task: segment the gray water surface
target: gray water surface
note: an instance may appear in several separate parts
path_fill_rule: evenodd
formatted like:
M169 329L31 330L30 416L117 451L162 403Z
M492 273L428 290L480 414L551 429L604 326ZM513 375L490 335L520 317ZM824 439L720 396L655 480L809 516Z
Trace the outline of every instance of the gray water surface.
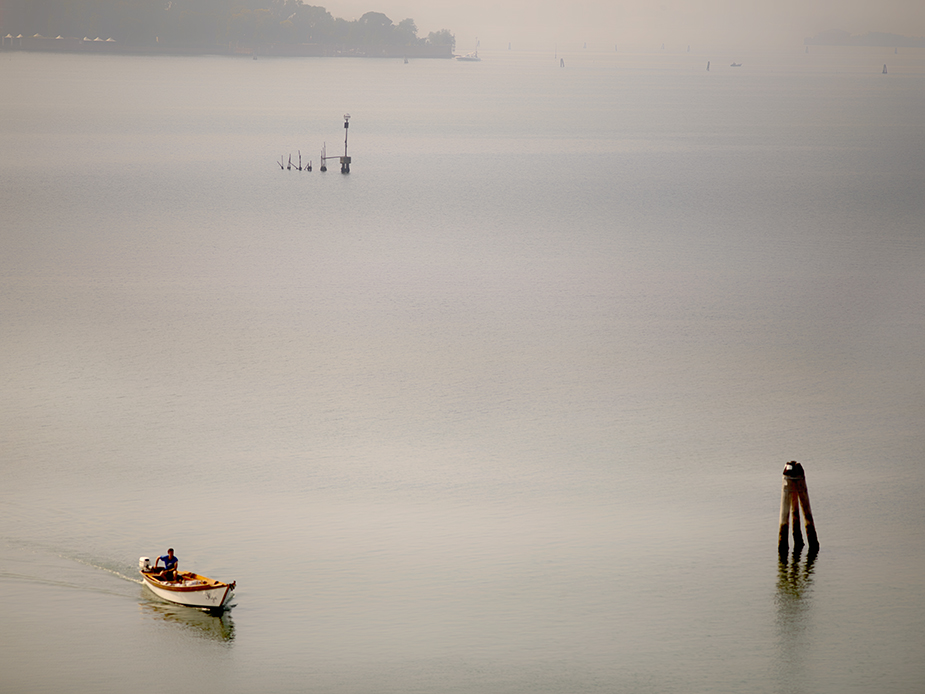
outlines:
M920 692L925 685L923 456L925 299L925 59L913 50L892 56L889 76L879 75L880 54L831 50L810 55L755 55L730 71L717 56L582 54L559 64L543 54L485 53L482 62L83 56L0 53L0 480L0 689L12 692L124 692L154 682L202 692ZM186 569L238 583L236 606L222 619L160 602L136 579L137 557L162 555L170 545ZM780 473L791 458L805 466L822 552L779 561L776 550ZM349 111L352 174L318 171L320 147L338 154ZM276 161L300 151L314 172L281 171Z

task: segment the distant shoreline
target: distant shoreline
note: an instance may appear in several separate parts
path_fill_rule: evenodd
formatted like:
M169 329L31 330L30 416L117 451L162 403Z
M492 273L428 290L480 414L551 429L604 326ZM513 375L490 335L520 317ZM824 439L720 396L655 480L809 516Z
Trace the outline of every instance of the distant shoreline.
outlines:
M110 39L93 39L8 36L1 39L0 50L8 51L72 53L130 55L217 55L303 57L347 57L452 59L454 55L451 45L414 45L406 46L384 45L357 45L334 43L281 44L250 44L230 43L226 45L180 45L158 44L139 46L127 46Z

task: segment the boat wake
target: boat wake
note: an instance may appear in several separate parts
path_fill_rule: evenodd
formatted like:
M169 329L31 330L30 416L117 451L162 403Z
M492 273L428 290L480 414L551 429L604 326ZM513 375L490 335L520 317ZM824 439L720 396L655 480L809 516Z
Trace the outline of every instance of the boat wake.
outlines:
M4 540L17 547L29 552L40 552L47 555L57 557L67 562L72 562L109 573L123 580L143 586L143 581L131 575L133 573L132 568L124 564L108 563L104 561L68 552L60 547L49 544L24 541L0 536ZM57 581L53 579L43 579L29 576L29 580L39 581L51 585L77 585ZM23 578L16 575L0 571L0 575L12 578Z
M21 581L29 583L70 589L82 592L90 591L96 593L115 596L124 596L122 592L94 586L57 579L52 579L39 576L24 574L20 574L12 572L0 571L0 581L6 580L13 581ZM127 579L134 583L141 583L132 579Z
M72 560L89 567L104 571L126 581L141 585L144 585L143 580L133 577L121 572L121 571L102 564L99 564L76 557L70 557L62 554L58 554L62 558Z

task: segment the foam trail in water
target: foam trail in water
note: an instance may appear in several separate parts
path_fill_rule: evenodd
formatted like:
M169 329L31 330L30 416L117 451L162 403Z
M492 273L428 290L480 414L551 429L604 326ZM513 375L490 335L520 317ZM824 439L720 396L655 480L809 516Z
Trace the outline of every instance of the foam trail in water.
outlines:
M63 554L58 554L62 558L72 560L90 567L105 571L122 579L131 582L143 585L143 581L140 579L126 575L120 571L100 564L96 564L92 562L75 557L68 556Z

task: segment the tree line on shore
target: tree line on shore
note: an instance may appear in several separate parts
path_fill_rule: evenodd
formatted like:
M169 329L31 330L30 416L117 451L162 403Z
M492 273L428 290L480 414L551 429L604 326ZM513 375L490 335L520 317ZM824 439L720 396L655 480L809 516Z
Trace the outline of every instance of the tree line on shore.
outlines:
M408 18L395 24L382 12L368 12L358 19L350 21L334 17L323 7L304 4L302 0L5 0L0 18L2 33L50 36L111 38L125 45L142 46L158 43L169 45L217 45L231 42L249 44L291 44L310 43L395 46L436 45L455 47L455 36L446 28L419 38L415 20Z

